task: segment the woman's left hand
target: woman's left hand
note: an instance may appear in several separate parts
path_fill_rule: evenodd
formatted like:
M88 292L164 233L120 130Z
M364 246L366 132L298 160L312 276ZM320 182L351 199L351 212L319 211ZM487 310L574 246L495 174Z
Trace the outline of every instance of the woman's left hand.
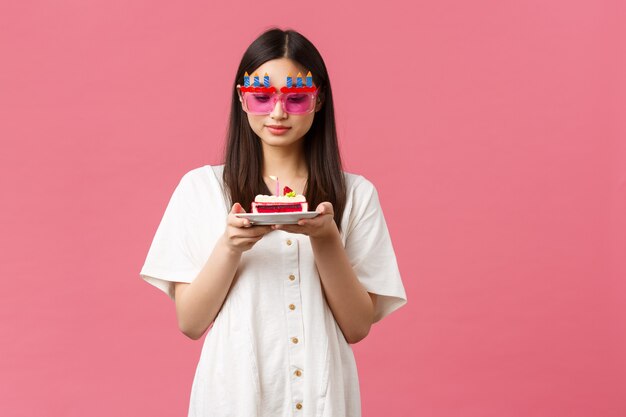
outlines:
M334 212L332 204L329 202L322 202L317 207L315 211L319 213L316 217L308 219L300 219L297 224L289 224L273 225L272 230L283 230L292 233L298 233L307 235L311 238L322 238L332 237L333 233L338 233L338 229L334 220Z

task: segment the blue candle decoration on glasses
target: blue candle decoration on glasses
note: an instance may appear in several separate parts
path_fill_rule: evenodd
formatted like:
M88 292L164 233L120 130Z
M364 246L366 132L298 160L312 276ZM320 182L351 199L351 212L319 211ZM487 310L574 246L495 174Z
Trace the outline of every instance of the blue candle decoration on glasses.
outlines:
M307 73L306 80L306 87L312 87L312 75L310 71Z
M264 87L269 88L270 86L269 75L266 73L265 72L263 81L264 83Z
M287 82L286 86L287 88L291 88L293 83L292 77L289 73L287 77Z
M260 87L259 78L258 74L255 71L253 81L253 86L256 87Z
M248 73L246 72L245 71L244 78L244 87L249 87L250 85L250 78Z
M302 88L302 74L300 72L297 74L296 83L296 87L300 88L301 86Z

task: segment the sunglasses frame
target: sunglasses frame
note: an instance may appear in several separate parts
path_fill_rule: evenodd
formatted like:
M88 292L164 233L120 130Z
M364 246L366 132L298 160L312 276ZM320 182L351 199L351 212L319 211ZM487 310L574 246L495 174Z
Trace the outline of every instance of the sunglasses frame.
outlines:
M309 114L315 111L315 104L318 97L319 89L316 88L314 91L297 91L277 92L275 87L269 87L270 91L266 88L261 88L260 91L241 91L239 86L237 86L237 90L240 101L241 101L243 110L247 113L253 115L266 115L271 114L277 103L280 99L283 111L291 115L300 115ZM285 108L285 101L289 94L310 94L313 105L311 106L309 111L301 113L294 113L288 112ZM256 93L262 93L270 95L272 102L272 110L265 112L254 112L249 110L247 104L245 97L246 94L254 94ZM281 90L286 89L284 86Z

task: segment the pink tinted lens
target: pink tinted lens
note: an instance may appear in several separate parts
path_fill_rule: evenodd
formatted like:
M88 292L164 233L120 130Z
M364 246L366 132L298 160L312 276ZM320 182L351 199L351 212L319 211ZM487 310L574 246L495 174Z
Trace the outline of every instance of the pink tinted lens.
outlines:
M248 111L255 113L271 113L274 107L275 103L275 99L274 94L258 93L247 93L244 98L245 98Z
M287 93L283 99L284 108L287 113L294 114L301 114L310 112L312 110L311 108L314 101L311 93Z

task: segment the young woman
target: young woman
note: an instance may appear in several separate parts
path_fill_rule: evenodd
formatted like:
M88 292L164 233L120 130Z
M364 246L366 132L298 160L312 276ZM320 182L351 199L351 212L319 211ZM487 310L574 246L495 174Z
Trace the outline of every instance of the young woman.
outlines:
M190 338L199 339L208 329L192 386L189 415L199 417L360 416L360 396L356 364L350 344L364 339L372 325L407 302L386 224L374 185L362 176L342 171L336 134L331 87L324 61L315 47L297 31L272 29L258 37L244 53L233 84L231 113L224 165L197 167L184 175L173 193L141 271L142 278L167 293L175 302L179 328ZM297 225L256 225L236 215L248 211L256 194L272 194L275 184L273 176L299 194L305 195L310 207L319 213L315 218L299 220ZM242 87L245 73L267 75L278 92L259 98ZM315 90L296 97L280 92L289 77L310 72Z

